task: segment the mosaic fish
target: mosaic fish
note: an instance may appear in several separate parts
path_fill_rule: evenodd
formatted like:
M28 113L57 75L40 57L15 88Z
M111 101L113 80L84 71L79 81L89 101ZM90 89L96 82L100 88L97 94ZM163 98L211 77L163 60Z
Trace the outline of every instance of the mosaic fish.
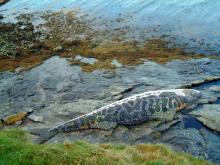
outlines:
M183 109L188 108L194 105L198 101L202 94L198 91L193 89L173 89L171 90L164 90L152 91L139 94L123 99L102 107L91 112L68 121L64 123L50 129L43 133L40 133L41 136L39 140L39 143L46 141L55 135L62 132L67 132L78 131L88 129L95 129L108 130L116 128L119 125L134 125L153 120L158 120L164 122L172 120L177 112Z

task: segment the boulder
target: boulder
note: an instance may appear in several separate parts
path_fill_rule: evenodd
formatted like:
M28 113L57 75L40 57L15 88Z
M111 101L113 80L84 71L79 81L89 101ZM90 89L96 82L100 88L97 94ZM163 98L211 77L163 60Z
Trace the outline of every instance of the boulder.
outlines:
M213 130L220 132L220 105L216 104L209 104L202 106L202 107L195 111L192 111L190 114L192 115L198 120L204 124L204 125Z

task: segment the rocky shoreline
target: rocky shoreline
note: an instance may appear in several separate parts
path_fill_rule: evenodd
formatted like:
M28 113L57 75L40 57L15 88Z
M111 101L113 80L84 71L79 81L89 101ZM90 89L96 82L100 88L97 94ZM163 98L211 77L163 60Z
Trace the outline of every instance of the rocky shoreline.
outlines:
M95 109L114 101L139 93L150 90L178 88L191 85L192 87L201 88L197 85L204 86L204 82L212 84L213 82L218 83L220 67L218 68L220 61L206 58L186 61L176 60L163 65L148 61L143 64L133 68L117 68L114 72L102 70L97 70L90 73L83 72L80 66L70 64L66 59L57 56L46 60L43 64L36 67L29 71L25 71L18 74L7 72L1 74L1 85L0 89L1 103L1 115L8 124L5 128L16 127L20 127L26 130L36 129L49 128L85 113L87 113ZM174 149L189 152L196 156L202 156L215 162L219 162L219 147L216 143L220 140L218 123L219 106L214 104L220 96L215 84L208 87L199 89L203 95L199 107L193 110L190 114L187 112L180 114L178 119L164 125L159 125L159 122L152 122L127 128L128 127L119 127L113 131L102 131L90 130L79 132L75 132L68 134L60 134L51 139L48 143L53 143L62 142L68 140L73 141L83 139L94 143L104 143L108 142L117 143L135 144L140 143L163 143L172 146ZM199 121L205 124L198 129L197 126ZM192 118L199 120L191 123ZM23 120L15 123L15 119ZM18 113L18 116L10 116ZM208 109L213 110L213 114ZM186 129L185 125L190 125ZM33 136L33 140L38 137ZM200 67L204 67L202 71ZM10 126L10 122L14 124Z

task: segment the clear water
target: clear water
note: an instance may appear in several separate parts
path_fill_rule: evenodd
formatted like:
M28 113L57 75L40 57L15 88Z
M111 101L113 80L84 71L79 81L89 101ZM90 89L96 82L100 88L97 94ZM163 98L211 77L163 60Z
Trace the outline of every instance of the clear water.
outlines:
M0 11L9 19L12 13L33 12L45 11L48 10L57 11L61 9L66 10L79 10L82 12L98 18L100 17L111 20L123 15L126 20L123 24L129 24L134 28L140 28L156 27L159 35L166 35L175 36L180 43L186 43L190 45L190 49L196 49L197 52L212 54L220 54L220 1L218 0L146 0L94 0L90 1L86 0L40 0L42 1L34 0L11 0L8 3L0 7Z

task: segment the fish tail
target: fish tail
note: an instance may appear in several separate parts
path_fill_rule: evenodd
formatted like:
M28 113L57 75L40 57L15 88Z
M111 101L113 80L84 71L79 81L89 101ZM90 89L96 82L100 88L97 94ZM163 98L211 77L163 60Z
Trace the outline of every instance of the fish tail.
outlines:
M50 130L48 129L33 129L29 131L30 133L34 135L38 135L40 137L37 139L33 141L35 142L33 143L42 144L49 140L57 134L57 132L48 131Z

